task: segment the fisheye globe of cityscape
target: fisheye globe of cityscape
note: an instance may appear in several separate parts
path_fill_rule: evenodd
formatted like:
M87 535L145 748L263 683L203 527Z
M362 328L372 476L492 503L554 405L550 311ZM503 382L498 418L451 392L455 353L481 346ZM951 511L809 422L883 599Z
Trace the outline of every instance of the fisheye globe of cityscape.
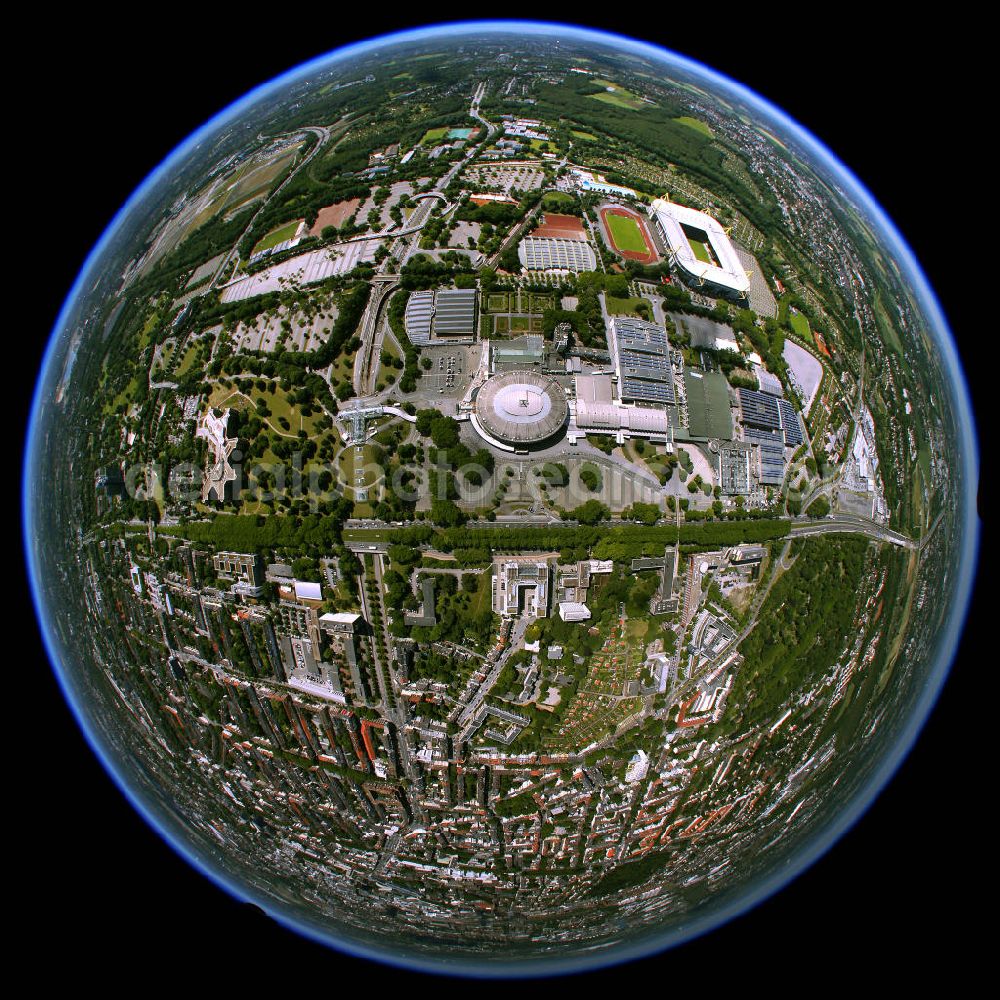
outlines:
M828 848L863 812L915 740L951 664L971 589L977 541L975 431L956 350L933 294L901 236L846 167L777 108L712 70L649 44L565 25L508 22L431 27L349 46L292 71L227 108L172 153L122 208L87 261L60 314L38 382L24 467L25 539L36 605L57 678L94 751L137 809L194 867L288 927L347 952L411 968L483 976L574 972L652 953L719 925L774 892Z

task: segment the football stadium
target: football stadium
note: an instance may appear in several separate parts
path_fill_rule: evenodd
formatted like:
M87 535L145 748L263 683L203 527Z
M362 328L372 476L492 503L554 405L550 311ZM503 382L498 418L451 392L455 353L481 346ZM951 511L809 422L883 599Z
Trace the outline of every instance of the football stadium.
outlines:
M670 260L680 268L682 274L692 285L703 286L729 296L744 296L748 293L750 280L732 244L720 223L709 215L663 199L655 199L652 204L652 214L655 225L669 249Z
M561 431L567 421L569 410L565 392L553 378L536 372L517 370L493 376L484 383L476 397L472 422L481 436L505 446L524 448L547 441Z

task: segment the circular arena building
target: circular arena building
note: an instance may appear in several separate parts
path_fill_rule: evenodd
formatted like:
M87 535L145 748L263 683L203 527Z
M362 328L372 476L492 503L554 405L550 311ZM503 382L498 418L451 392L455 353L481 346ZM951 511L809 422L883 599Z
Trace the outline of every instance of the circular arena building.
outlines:
M518 449L540 444L555 436L566 425L569 409L564 390L552 377L529 371L510 371L490 377L480 389L475 400L474 425L483 436L502 446Z

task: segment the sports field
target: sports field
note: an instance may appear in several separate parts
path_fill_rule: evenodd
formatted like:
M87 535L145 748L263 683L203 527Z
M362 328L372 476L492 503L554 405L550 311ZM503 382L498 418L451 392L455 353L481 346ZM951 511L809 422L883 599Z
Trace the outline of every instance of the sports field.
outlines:
M696 259L701 262L717 267L719 266L719 262L711 246L708 235L705 231L694 226L682 224L681 228Z
M599 213L607 243L620 256L646 265L656 263L659 258L643 218L636 211L615 205L601 208Z
M645 238L636 220L630 216L616 215L608 215L608 224L616 246L621 250L639 253L646 252L648 249Z

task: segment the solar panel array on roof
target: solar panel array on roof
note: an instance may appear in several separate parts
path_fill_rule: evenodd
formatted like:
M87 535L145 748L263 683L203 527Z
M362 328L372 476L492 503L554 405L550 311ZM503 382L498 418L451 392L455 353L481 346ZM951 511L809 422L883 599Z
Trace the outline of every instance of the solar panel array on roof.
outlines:
M780 415L776 398L772 395L740 387L738 391L742 422L753 426L778 429L781 425Z
M783 396L784 391L781 382L775 375L758 365L755 369L759 390L774 396Z
M660 377L664 377L671 372L671 366L666 357L649 354L643 354L627 350L620 350L619 357L623 368L633 369L654 372Z
M759 451L761 472L760 481L767 485L780 485L783 479L785 466L784 455L784 438L782 432L750 427L745 427L744 432L744 439L758 446Z
M627 350L660 355L665 355L668 342L666 332L663 328L645 321L623 317L619 317L614 320L616 336L620 351Z
M786 399L779 399L778 403L785 444L792 447L796 447L803 443L804 438L800 419L792 405Z
M670 406L675 402L673 390L671 384L635 378L624 377L621 384L621 395L623 399L639 400L663 403Z
M784 476L784 465L783 452L775 452L771 446L760 445L760 461L761 469L760 482L767 485L780 485Z
M612 328L619 379L619 390L622 400L638 400L672 405L676 402L673 385L673 375L670 360L667 334L663 328L649 322L629 317L613 317Z
M415 291L410 294L405 310L404 323L407 335L412 343L419 344L425 344L429 342L432 318L434 314L434 291Z
M475 317L477 293L475 289L447 289L436 292L434 316L434 332L436 336L473 336L475 332Z
M753 443L784 447L784 441L782 433L777 430L772 430L750 427L745 427L743 433L744 439Z

